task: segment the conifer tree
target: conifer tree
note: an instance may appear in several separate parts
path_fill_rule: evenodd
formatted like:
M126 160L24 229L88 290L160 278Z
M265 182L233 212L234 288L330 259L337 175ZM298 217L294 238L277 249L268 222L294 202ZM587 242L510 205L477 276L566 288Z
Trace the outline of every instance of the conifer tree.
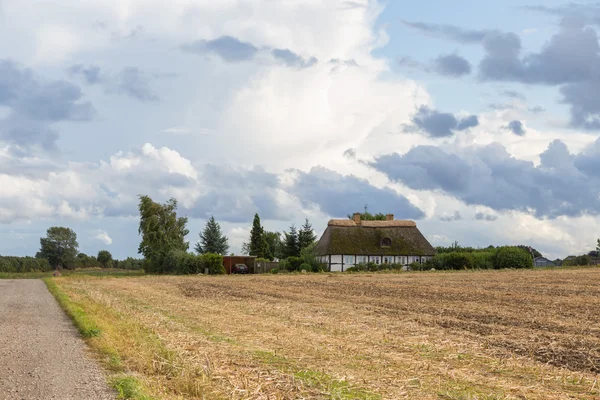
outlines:
M293 257L291 256L298 257L300 256L299 237L298 232L294 224L290 228L290 232L284 232L284 248L283 252L284 258Z
M209 253L225 255L229 248L228 239L221 231L220 225L215 220L213 216L210 217L203 231L199 236L200 240L195 247L196 252L200 254L205 254Z
M264 258L265 254L265 243L268 249L268 245L264 239L264 230L261 224L260 218L257 212L253 220L253 225L251 230L249 248L249 255L256 256L260 258Z
M298 234L299 252L313 244L316 240L316 236L312 227L308 219L305 219L305 222Z

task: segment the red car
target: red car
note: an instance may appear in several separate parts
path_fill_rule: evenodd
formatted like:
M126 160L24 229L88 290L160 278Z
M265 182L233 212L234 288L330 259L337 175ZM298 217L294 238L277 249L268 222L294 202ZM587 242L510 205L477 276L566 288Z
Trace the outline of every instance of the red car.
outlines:
M248 274L249 272L249 268L247 265L243 264L235 264L232 269L232 274Z

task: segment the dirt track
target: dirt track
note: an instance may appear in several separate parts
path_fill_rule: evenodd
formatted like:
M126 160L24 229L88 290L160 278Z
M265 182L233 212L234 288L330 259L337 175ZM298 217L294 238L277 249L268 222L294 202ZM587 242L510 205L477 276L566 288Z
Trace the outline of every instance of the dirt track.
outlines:
M0 400L12 399L43 400L41 399L80 400L85 399L96 400L115 399L115 395L107 386L103 373L87 355L85 345L70 321L58 305L41 280L0 280Z

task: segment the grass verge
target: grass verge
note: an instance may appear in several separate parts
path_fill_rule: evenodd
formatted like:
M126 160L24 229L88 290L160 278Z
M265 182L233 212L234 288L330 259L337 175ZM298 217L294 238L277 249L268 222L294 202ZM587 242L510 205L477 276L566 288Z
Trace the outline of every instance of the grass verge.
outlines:
M48 277L43 279L49 291L55 298L61 307L72 320L75 326L91 348L97 353L99 359L107 369L113 372L109 377L108 382L115 389L119 395L118 399L143 400L153 400L144 385L135 377L125 372L124 368L119 356L119 349L112 345L110 340L103 336L103 328L107 327L102 323L104 322L97 319L98 313L93 316L85 311L86 301L77 302L70 297L58 286L53 278ZM106 311L104 315L114 317L110 311Z

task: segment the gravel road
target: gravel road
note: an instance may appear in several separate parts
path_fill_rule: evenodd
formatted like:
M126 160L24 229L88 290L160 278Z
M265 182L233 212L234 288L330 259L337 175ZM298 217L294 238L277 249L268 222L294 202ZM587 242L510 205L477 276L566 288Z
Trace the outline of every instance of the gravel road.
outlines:
M67 400L114 400L117 396L107 385L103 372L86 353L86 346L71 321L62 310L41 280L0 280L0 400L44 400L48 399Z

